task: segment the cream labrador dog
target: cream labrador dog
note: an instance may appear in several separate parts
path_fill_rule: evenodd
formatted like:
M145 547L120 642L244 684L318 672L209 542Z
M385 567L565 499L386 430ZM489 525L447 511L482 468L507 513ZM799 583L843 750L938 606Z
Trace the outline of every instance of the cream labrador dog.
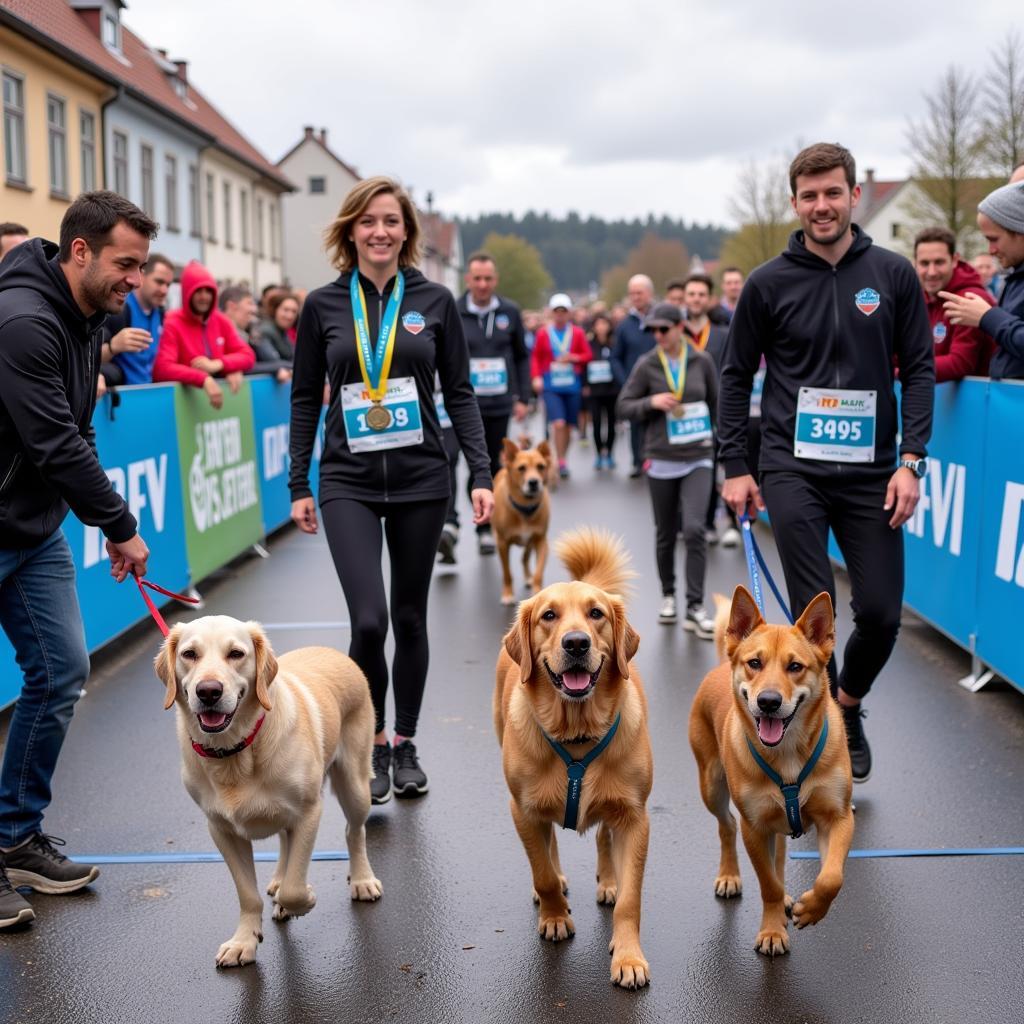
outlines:
M220 968L253 963L262 934L263 902L257 884L251 841L279 834L280 856L267 892L273 899L273 919L282 921L309 913L317 900L306 878L321 818L323 780L328 776L345 816L351 899L373 901L383 892L367 858L364 825L369 812L374 714L367 680L355 663L340 652L324 647L302 648L276 658L260 625L223 616L210 616L173 627L155 661L156 673L166 686L165 710L175 705L183 760L182 777L187 791L207 816L210 833L232 874L240 904L240 919L234 935L220 946L215 961Z

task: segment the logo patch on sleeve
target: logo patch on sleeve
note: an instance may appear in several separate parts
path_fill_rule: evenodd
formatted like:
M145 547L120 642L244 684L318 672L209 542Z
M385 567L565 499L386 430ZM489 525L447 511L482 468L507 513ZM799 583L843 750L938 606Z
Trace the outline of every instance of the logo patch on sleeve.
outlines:
M404 327L410 334L417 335L425 328L426 324L424 316L418 312L412 311L403 314L402 321Z
M879 292L872 288L865 288L858 291L854 297L857 309L867 316L871 315L880 307L880 296Z

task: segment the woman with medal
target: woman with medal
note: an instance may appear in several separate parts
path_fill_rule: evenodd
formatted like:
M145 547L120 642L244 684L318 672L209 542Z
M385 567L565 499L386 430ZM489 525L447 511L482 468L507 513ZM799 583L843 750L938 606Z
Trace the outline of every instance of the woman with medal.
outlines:
M713 436L717 399L717 373L711 357L684 341L681 310L674 303L657 303L644 322L644 330L655 334L657 345L639 358L620 394L617 406L618 415L643 425L643 450L656 528L656 557L663 597L658 620L664 624L678 621L675 588L675 546L681 519L686 553L686 610L683 627L703 639L713 639L713 621L704 608L706 553L704 521L712 485Z
M341 274L335 281L310 293L302 309L295 354L290 438L292 518L304 533L318 532L318 517L309 482L309 472L327 377L329 390L319 487L320 516L352 621L350 655L367 676L377 717L371 792L374 803L426 793L428 784L413 743L428 670L427 603L430 579L450 493L449 467L434 399L435 374L440 381L444 402L471 472L474 523L487 523L493 508L492 483L480 412L470 382L468 349L452 292L427 280L417 268L420 232L416 211L406 191L394 180L376 176L353 187L325 235L328 252ZM390 560L390 616L395 634L395 654L390 675L394 691L395 717L393 747L385 727L385 700L390 678L384 650L389 614L381 561L385 540Z

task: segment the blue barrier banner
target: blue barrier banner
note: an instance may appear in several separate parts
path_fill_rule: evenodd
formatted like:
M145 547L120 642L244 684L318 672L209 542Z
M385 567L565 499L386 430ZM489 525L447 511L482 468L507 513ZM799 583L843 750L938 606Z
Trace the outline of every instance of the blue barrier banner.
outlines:
M994 382L989 385L988 428L984 438L975 440L975 452L986 457L987 470L980 484L977 500L984 510L981 526L976 613L976 654L989 666L1020 688L1024 689L1024 650L1020 642L1024 611L1024 447L1021 443L1020 425L1024 408L1024 383Z
M265 535L290 521L291 502L288 481L290 465L289 450L290 399L291 393L290 384L280 384L272 377L250 377L254 415L258 466L262 492L263 526ZM310 470L310 484L315 498L318 492L319 470L325 414L322 410Z

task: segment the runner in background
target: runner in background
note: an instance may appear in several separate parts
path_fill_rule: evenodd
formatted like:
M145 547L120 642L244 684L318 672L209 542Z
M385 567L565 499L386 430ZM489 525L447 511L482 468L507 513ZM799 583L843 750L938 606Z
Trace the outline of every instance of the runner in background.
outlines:
M602 312L594 316L588 338L593 359L587 364L586 372L588 400L593 428L595 450L594 469L614 469L616 464L613 455L616 427L616 403L620 388L615 381L610 359L614 340L610 317Z

